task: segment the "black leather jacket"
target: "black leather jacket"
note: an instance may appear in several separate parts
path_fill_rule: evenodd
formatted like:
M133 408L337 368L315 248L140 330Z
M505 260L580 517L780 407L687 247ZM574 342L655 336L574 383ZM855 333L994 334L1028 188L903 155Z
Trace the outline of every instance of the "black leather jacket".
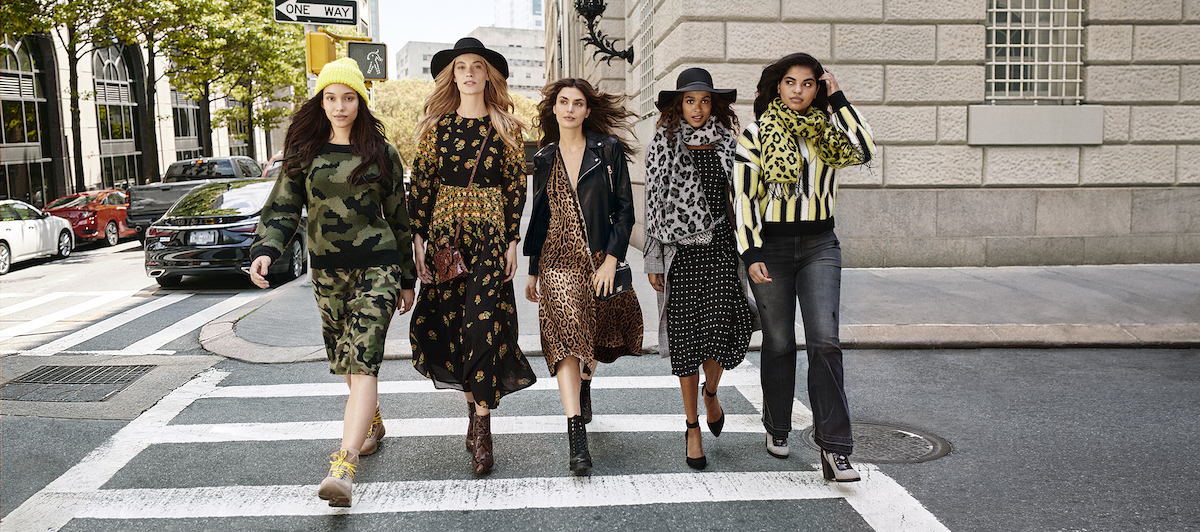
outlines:
M615 137L590 132L586 134L586 148L576 189L583 214L591 252L602 250L621 261L625 260L630 235L635 222L635 214L627 163L620 141ZM523 254L530 257L529 275L538 275L538 264L549 225L550 212L546 186L558 148L558 143L550 143L535 154L534 187L531 216L524 241Z

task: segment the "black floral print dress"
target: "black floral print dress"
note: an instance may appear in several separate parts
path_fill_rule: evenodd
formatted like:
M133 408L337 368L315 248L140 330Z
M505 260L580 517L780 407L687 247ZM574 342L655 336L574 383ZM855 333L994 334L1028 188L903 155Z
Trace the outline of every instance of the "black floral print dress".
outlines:
M422 284L411 321L410 332L414 367L440 388L451 388L471 392L477 403L494 409L503 395L531 386L537 379L518 345L518 328L513 282L504 282L504 255L509 243L518 239L520 219L526 196L523 149L508 147L495 130L488 140L472 186L468 188L471 172L490 124L489 118L468 119L454 113L446 115L420 143L412 166L409 213L413 231L425 239L425 266L434 273L433 254L450 243L460 219L463 223L457 246L469 270L467 275L451 281Z

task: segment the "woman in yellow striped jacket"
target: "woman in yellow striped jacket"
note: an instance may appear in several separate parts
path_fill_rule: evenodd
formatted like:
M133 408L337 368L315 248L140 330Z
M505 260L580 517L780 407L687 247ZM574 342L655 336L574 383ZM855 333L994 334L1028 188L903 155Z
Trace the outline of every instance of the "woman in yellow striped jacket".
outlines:
M758 84L754 107L756 119L739 138L733 167L735 228L738 251L747 267L762 323L761 379L764 397L763 416L766 452L777 458L788 458L796 366L795 309L798 301L802 313L809 364L808 387L814 420L814 438L821 448L821 462L826 480L855 481L860 479L848 459L854 445L843 381L842 354L838 339L841 269L841 247L833 230L838 168L869 162L876 152L868 125L846 99L833 75L809 54L798 53L784 57L765 68Z

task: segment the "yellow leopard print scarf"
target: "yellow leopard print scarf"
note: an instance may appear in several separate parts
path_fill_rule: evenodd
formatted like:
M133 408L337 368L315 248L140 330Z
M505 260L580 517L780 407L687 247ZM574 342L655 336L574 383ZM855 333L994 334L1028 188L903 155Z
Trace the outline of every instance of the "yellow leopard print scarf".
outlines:
M783 103L778 95L759 119L763 166L761 170L763 181L769 184L801 184L803 195L808 195L810 186L808 168L810 160L802 158L798 140L803 137L810 149L815 148L817 158L835 168L845 167L857 152L848 138L833 127L823 111L811 105L804 113L792 110Z

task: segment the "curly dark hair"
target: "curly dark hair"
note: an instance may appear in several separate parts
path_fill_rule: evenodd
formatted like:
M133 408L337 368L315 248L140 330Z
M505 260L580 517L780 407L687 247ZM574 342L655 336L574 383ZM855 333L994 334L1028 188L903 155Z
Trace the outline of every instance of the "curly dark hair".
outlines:
M666 126L668 142L674 143L675 132L683 122L682 109L685 93L680 93L675 96L660 112L655 128ZM720 124L728 129L736 131L739 126L739 122L730 102L712 95L710 99L712 103L711 116L716 118Z
M770 102L775 98L779 96L778 85L791 67L800 66L810 68L818 80L824 73L824 69L819 61L809 54L803 53L795 53L783 57L764 68L757 86L757 90L754 105L754 114L757 119L765 112ZM818 81L818 92L811 105L827 114L828 102L827 86L824 81Z
M312 161L329 140L332 132L332 126L322 106L323 93L318 93L308 100L295 112L285 137L284 148L284 168L288 176L297 177ZM390 175L386 144L385 127L382 121L373 115L360 95L358 113L350 131L351 153L362 157L362 162L352 170L349 181L356 186L365 182L364 176L371 166L377 165L380 173L379 181L386 185L393 176Z
M624 107L625 96L598 92L587 80L580 78L564 78L547 85L542 91L543 99L537 104L538 113L534 125L543 133L538 147L543 147L560 139L560 131L554 112L555 101L562 88L576 88L583 93L590 113L583 123L583 130L616 137L620 142L627 159L632 160L631 157L637 150L618 133L619 128L627 131L630 137L634 136L630 119L636 115Z

